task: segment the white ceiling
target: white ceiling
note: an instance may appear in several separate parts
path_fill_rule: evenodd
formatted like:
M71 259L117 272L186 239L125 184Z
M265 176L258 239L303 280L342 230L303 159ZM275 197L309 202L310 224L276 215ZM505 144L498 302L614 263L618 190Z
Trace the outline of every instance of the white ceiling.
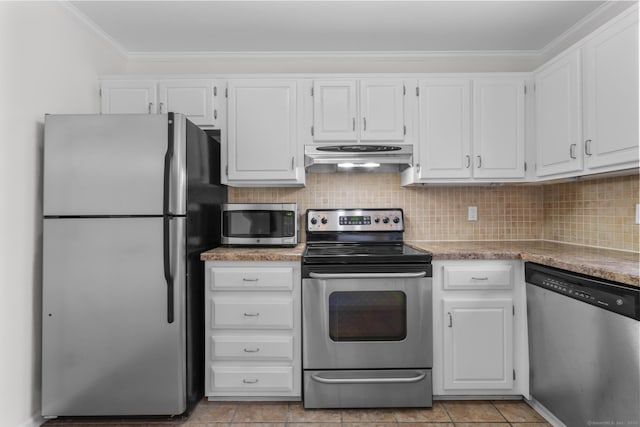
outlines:
M315 1L71 1L72 6L99 28L125 52L154 54L171 53L273 52L415 52L540 51L602 5L602 1Z

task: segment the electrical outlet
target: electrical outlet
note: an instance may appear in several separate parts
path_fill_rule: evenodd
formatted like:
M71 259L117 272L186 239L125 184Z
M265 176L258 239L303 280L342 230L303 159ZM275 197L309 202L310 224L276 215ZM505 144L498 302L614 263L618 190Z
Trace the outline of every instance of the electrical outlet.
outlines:
M636 204L635 217L635 224L640 224L640 204Z
M468 209L468 221L477 221L478 219L478 215L477 206L469 206Z

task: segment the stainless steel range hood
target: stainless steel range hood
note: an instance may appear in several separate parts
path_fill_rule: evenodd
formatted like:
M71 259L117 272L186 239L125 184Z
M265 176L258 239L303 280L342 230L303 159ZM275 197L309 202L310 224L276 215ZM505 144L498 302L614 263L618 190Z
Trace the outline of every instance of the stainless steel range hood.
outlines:
M308 173L324 173L347 172L353 173L372 172L384 173L399 172L412 165L412 146L407 144L385 145L353 144L349 145L305 145L305 168Z

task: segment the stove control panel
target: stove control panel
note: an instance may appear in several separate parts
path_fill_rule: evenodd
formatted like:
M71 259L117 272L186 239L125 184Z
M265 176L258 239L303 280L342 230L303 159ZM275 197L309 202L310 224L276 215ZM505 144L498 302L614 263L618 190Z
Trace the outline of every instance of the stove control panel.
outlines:
M403 213L402 209L330 209L322 210L308 209L306 217L307 231L330 232L355 231L396 231L400 232L404 231Z

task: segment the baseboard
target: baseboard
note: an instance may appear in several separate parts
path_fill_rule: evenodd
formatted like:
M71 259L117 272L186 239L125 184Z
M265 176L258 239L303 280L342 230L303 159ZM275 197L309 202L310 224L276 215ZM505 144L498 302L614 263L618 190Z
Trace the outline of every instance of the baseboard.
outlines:
M542 416L544 417L546 421L554 427L567 427L563 422L556 417L545 407L539 402L532 398L530 399L525 399L525 402L535 410Z

